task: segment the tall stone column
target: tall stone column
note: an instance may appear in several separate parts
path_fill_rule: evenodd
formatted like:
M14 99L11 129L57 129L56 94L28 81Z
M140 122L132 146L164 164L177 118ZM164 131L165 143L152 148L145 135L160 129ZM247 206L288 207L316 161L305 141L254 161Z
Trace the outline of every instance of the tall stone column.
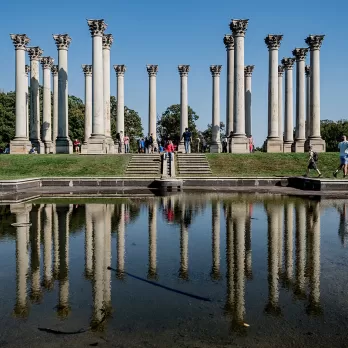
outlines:
M265 38L265 42L268 48L269 52L269 74L268 97L268 136L265 143L266 147L266 152L283 152L283 141L280 137L278 125L278 58L278 52L281 42L283 35L274 35L270 34Z
M111 115L110 102L110 49L113 42L113 38L112 34L103 34L103 73L104 107L104 122L105 126L106 148L106 153L114 154L114 142L111 136L111 120L110 113Z
M53 289L53 285L54 283L52 275L52 226L53 228L52 219L52 204L47 204L44 209L44 231L43 229L44 235L44 271L43 284L46 289L51 290Z
M282 141L284 140L283 129L283 82L284 66L282 65L278 65L278 132L279 136Z
M25 65L26 86L26 139L30 140L29 139L29 121L30 123L29 116L29 100L30 102L29 93L29 79L30 67L29 65Z
M250 204L247 210L248 215L247 213L245 228L245 272L246 278L250 280L253 278L252 267L252 220L251 222L252 217L251 214L252 204Z
M212 93L212 142L210 146L210 152L215 153L221 153L220 126L220 75L222 67L221 65L210 65L210 71L212 75L212 86L213 84Z
M92 134L88 141L88 154L105 154L106 152L105 130L104 113L104 101L103 68L103 36L107 26L103 19L99 20L87 20L87 21L92 38L92 67L93 71L92 80Z
M186 128L188 128L188 74L190 69L190 65L180 65L179 64L178 69L180 76L180 84L181 88L180 93L180 137L182 137L183 133L184 133ZM178 152L185 152L184 141L182 138L178 147Z
M295 48L292 52L296 60L296 126L294 148L294 152L304 152L305 134L305 60L308 49L306 48Z
M213 280L218 280L221 278L220 271L220 203L213 200L212 205L212 267L211 276Z
M92 213L90 208L90 204L86 204L85 207L85 275L86 279L92 279L93 273L93 232Z
M245 35L248 24L248 20L233 19L230 24L230 28L232 32L234 40L234 87L233 110L233 136L231 140L231 153L249 153L249 148L248 139L246 138L245 125L245 85L244 70L245 66L244 61L244 45Z
M284 153L292 152L293 138L293 67L295 60L294 58L283 58L281 62L283 64L285 71L285 111L284 116L285 114L284 120L285 118L284 125L284 142L283 149Z
M104 224L105 222L104 245L104 308L109 315L112 311L111 290L111 271L107 268L111 267L112 257L111 247L112 239L111 235L112 233L112 217L114 210L114 205L108 203L105 207L105 218Z
M310 91L311 69L309 65L307 65L305 66L306 84L306 139L308 139L310 135L310 128L311 130L310 121Z
M30 59L30 68L31 72L30 85L30 140L33 146L37 148L38 153L43 154L44 152L44 146L40 138L40 106L39 77L39 66L41 58L43 51L38 47L30 47L27 49Z
M53 113L52 132L52 136L54 153L56 153L56 141L58 134L58 65L53 65L51 69L51 71L53 78Z
M155 200L152 205L149 208L148 222L149 226L148 225L149 231L149 263L148 261L149 266L148 271L148 279L157 279L157 204Z
M181 211L180 232L180 262L179 277L184 280L189 280L188 263L188 241L189 243L188 227L185 221L185 209L186 207L184 201L181 206ZM174 203L172 206L174 207Z
M233 132L233 120L234 98L234 38L230 33L224 36L223 41L225 45L227 53L227 75L226 98L226 135L230 135L231 132Z
M126 66L124 65L114 65L114 69L116 73L117 79L117 110L116 131L117 133L121 133L125 134L124 125L124 108L125 104L124 99L124 77L126 70ZM116 148L117 148L119 153L124 153L124 144L122 138L121 141L116 144Z
M92 132L92 65L82 65L82 69L84 73L85 79L85 112L84 137L84 141L81 148L81 153L83 154L87 154L88 152L88 141L91 136Z
M10 154L26 154L30 152L31 144L29 141L27 133L27 101L28 85L26 68L25 63L25 58L26 46L29 44L30 40L25 34L11 34L10 36L15 48L16 63L15 78L16 102L16 113L15 138L10 143Z
M325 141L321 138L320 123L320 49L325 35L310 35L304 40L310 49L311 82L310 86L310 112L311 117L310 126L311 124L310 135L306 147L313 146L313 150L317 152L326 152L326 146Z
M284 214L285 217L284 222L284 249L285 271L285 283L289 288L291 284L293 276L293 218L294 206L292 202L290 202L285 205Z
M120 279L124 279L125 261L125 204L121 204L120 211L120 218L118 227L117 240L117 278Z
M42 57L41 62L43 70L43 113L42 134L42 138L44 145L44 150L46 154L53 152L52 143L52 135L51 112L51 69L54 63L54 59L50 57Z
M234 302L234 238L233 225L232 210L232 206L230 203L226 208L226 277L227 289L225 309L229 313L233 314Z
M59 227L57 209L57 205L53 203L53 249L54 253L53 268L53 276L55 280L59 279L59 266L60 262L59 257Z
M153 136L154 146L157 147L157 140L156 125L157 121L156 102L156 78L158 70L158 65L147 65L147 70L149 77L149 125L148 130L149 128L149 134Z
M254 65L249 65L247 66L246 66L244 71L245 77L245 122L246 136L249 137L252 135L252 90L251 85L252 74L254 69Z
M68 49L71 43L71 39L68 34L61 34L57 35L53 35L57 47L58 53L58 134L56 140L56 153L69 154L73 153L72 143L69 137L68 114Z

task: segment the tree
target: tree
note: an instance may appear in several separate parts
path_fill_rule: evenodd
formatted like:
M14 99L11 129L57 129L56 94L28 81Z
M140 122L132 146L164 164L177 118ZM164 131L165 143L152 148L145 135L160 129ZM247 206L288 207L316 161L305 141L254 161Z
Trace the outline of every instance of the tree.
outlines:
M322 120L321 123L321 134L326 143L326 151L329 152L333 152L338 151L338 142L340 142L342 137L342 135L348 135L348 120L341 120L337 121L327 120Z
M3 147L13 139L15 132L15 92L10 92L8 93L0 93L0 145Z
M177 141L181 138L182 134L180 134L180 104L175 104L168 107L164 113L163 111L161 118L157 122L157 133L160 138L165 138L169 137L175 141ZM192 139L196 139L198 136L198 131L195 123L200 117L192 110L190 106L188 106L188 127L192 134Z
M72 141L75 139L84 140L84 120L85 106L83 102L80 98L73 96L69 96L68 98L69 116L69 136Z
M207 129L201 133L203 137L204 137L208 144L210 144L212 140L212 124L208 124L207 127ZM225 124L222 122L220 122L220 140L223 134L224 136L225 132Z

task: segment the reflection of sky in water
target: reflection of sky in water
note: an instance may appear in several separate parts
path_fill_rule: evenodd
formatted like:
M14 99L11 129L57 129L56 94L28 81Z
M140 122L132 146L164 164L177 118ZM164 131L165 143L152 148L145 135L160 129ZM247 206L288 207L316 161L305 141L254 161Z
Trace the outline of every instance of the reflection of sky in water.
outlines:
M8 331L19 326L25 337L31 337L30 328L42 326L60 329L67 323L74 328L97 324L103 319L101 330L107 335L117 330L136 333L156 331L160 328L171 333L186 330L189 337L210 337L213 333L221 342L233 332L246 334L252 339L258 335L261 340L272 333L275 343L285 329L294 333L301 345L302 332L313 332L318 335L340 330L348 313L345 292L348 259L346 250L348 212L344 201L324 200L320 202L280 197L253 198L249 196L197 196L191 195L129 201L114 204L64 205L22 205L23 210L31 207L30 213L25 214L20 206L11 206L12 216L3 222L0 237L0 283L1 333L11 341ZM124 271L184 292L210 298L214 301L207 303L160 288L129 276ZM28 218L32 224L29 235L27 227L13 228L9 223ZM104 314L113 313L104 322ZM116 272L105 269L110 265ZM61 249L66 244L70 250ZM27 321L18 321L22 317Z

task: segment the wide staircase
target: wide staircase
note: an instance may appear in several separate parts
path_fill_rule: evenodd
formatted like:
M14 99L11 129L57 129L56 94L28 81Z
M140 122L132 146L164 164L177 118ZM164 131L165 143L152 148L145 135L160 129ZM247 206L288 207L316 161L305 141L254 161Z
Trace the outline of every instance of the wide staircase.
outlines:
M161 160L159 154L133 154L129 163L128 163L125 175L151 176L160 176Z
M179 176L196 176L194 175L203 176L208 176L212 174L210 167L205 155L198 153L188 154L178 153L177 156L178 171L177 172Z

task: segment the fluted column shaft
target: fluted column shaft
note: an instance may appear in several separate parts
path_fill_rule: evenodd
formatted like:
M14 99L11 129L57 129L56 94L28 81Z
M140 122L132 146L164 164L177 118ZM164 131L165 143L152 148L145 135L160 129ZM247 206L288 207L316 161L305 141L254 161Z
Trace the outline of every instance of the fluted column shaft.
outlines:
M124 75L126 71L126 66L124 65L115 65L114 68L116 72L117 78L117 115L116 132L118 133L123 132L123 135L125 131L124 128L124 104L125 106L124 97Z
M178 69L180 76L180 137L182 137L183 133L184 133L186 128L188 128L188 73L190 69L190 65L180 65L179 64ZM185 148L184 147L184 141L183 138L180 142L178 151L184 152Z
M56 65L52 66L51 70L53 77L53 124L52 139L55 144L58 134L58 67L59 66Z
M310 87L311 73L310 66L306 66L305 68L306 80L306 140L310 135L311 129L311 125L310 119L311 121L310 112Z
M26 140L29 140L29 102L30 98L29 97L29 78L30 66L26 65L25 67L26 85Z
M234 40L232 35L225 35L224 39L224 43L226 47L227 55L227 75L226 98L226 134L229 135L233 130L233 120L234 98Z
M156 124L156 120L157 116L156 111L156 77L158 70L158 66L156 65L149 65L148 64L147 69L149 76L149 129L149 134L152 134L154 143L155 147L157 143Z
M220 65L213 65L215 66L210 66L210 70L212 75L212 87L213 85L212 92L212 143L210 148L210 152L214 152L217 153L221 152L220 128L220 74L222 66Z
M84 144L87 144L88 140L91 136L92 130L92 65L83 65L82 67L84 72L85 80L85 109L84 140Z
M252 134L252 87L251 89L252 81L252 73L254 69L254 65L250 65L245 67L245 128L247 137L250 137Z
M278 67L278 134L281 140L283 140L283 79L284 67L280 64Z
M105 136L109 138L111 137L111 129L110 106L110 49L113 42L113 37L111 34L103 35L103 48L102 52L103 56L103 87L104 109L104 114L105 132Z

